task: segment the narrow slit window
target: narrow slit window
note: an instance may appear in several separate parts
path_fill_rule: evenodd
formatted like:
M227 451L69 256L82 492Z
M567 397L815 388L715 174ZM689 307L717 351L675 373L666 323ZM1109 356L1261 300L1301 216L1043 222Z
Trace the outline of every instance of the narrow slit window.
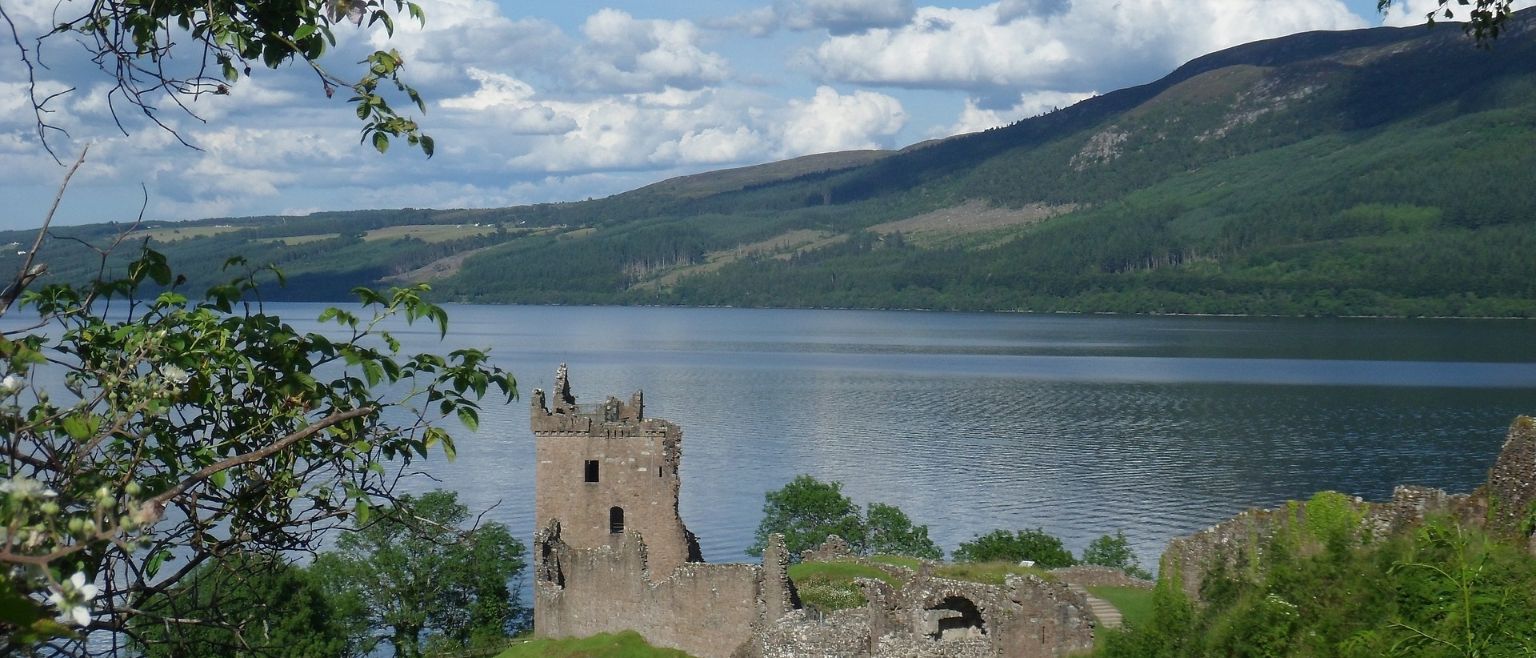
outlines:
M622 508L616 506L609 509L609 525L611 534L618 534L624 532L624 512Z
M585 460L585 482L590 483L594 483L599 482L599 460Z

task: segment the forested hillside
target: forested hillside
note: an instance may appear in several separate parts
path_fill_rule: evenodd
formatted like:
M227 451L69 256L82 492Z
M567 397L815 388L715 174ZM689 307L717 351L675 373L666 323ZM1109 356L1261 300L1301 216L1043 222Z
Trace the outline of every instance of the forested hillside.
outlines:
M331 299L354 286L430 280L440 298L480 302L664 304L1211 313L1536 316L1536 86L1536 15L1524 11L1491 48L1475 48L1456 25L1304 34L1241 46L1194 60L1156 83L1103 95L1011 126L888 152L835 154L676 179L597 201L472 211L396 210L158 225L140 231L198 279L212 279L227 255L244 255L251 264L275 263L290 276L290 297ZM44 252L59 277L80 278L100 260L73 240L54 238ZM101 224L56 232L100 245L116 230Z

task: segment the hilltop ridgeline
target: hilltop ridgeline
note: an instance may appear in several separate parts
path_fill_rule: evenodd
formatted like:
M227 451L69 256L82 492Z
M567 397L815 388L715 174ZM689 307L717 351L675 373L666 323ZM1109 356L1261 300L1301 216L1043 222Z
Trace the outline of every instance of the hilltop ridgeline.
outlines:
M594 303L1313 315L1536 316L1536 199L1536 14L1521 11L1490 49L1475 48L1456 25L1306 33L1239 46L1193 60L1157 82L1102 95L1010 126L917 145L904 150L836 153L679 178L594 201L483 210L390 210L155 224L141 231L200 285L218 280L225 257L241 253L253 264L275 263L289 276L286 298L336 300L354 286L426 281L445 299L506 303ZM99 258L71 241L54 239L43 252L56 277L78 280L95 274ZM55 230L59 234L102 244L121 227L106 224Z

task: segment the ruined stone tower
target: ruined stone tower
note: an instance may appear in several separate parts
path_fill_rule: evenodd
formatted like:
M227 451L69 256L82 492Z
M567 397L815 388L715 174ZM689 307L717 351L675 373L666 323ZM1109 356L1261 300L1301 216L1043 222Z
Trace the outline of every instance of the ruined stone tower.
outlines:
M538 389L532 393L531 425L536 445L536 533L533 546L535 634L542 637L583 637L603 632L637 631L653 645L680 649L698 658L786 658L806 656L977 658L984 656L1057 656L1093 647L1092 629L1081 612L1085 604L1065 586L1039 579L1011 581L1006 588L927 577L926 567L902 589L872 578L864 582L867 607L839 611L824 619L803 611L788 572L789 559L782 535L770 535L760 564L703 564L696 540L678 516L682 429L669 421L645 418L642 393L636 392L627 403L612 397L597 405L578 405L570 390L566 365L559 366L551 401Z
M643 394L637 390L627 403L611 397L596 405L578 405L570 390L566 365L562 364L557 372L551 409L542 390L534 390L530 423L536 443L536 528L546 529L552 521L559 521L561 539L573 549L618 545L629 535L643 539L649 571L654 579L664 578L683 563L702 561L696 539L685 527L678 512L682 428L665 420L644 418Z
M652 644L680 649L701 658L728 658L747 645L753 631L788 612L793 602L782 538L775 536L764 553L764 565L703 565L697 542L678 516L682 428L665 420L645 418L642 393L636 392L627 403L612 397L597 405L578 405L570 390L566 366L560 365L551 401L538 389L532 395L531 424L536 446L536 524L533 553L535 634L545 637L581 637L603 632L638 631Z

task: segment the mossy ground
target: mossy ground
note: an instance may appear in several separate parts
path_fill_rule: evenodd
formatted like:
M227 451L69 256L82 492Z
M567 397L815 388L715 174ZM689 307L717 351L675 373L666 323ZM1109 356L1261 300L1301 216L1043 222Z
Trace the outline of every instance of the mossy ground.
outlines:
M867 602L861 590L853 581L857 578L879 579L894 587L900 587L902 580L871 564L845 560L800 563L790 566L789 573L804 604L826 612L863 606ZM1005 562L942 564L935 567L932 574L938 577L1003 586L1007 575L1032 575L1046 579L1053 579L1046 570ZM921 565L917 559L901 556L878 555L868 558L868 563L885 564L915 570Z
M614 634L605 633L582 638L552 639L533 639L513 647L497 655L496 658L690 658L689 654L678 650L653 647L640 635L632 630Z
M850 561L827 561L823 562L807 562L791 565L789 569L789 576L793 581L803 604L827 612L863 606L867 601L858 585L854 581L858 578L879 579L895 587L901 586L899 580L877 567Z
M1015 563L994 561L994 562L960 563L945 564L935 568L932 574L938 577L1003 586L1008 575L1032 575L1048 580L1055 580L1046 570L1033 567L1024 567Z

